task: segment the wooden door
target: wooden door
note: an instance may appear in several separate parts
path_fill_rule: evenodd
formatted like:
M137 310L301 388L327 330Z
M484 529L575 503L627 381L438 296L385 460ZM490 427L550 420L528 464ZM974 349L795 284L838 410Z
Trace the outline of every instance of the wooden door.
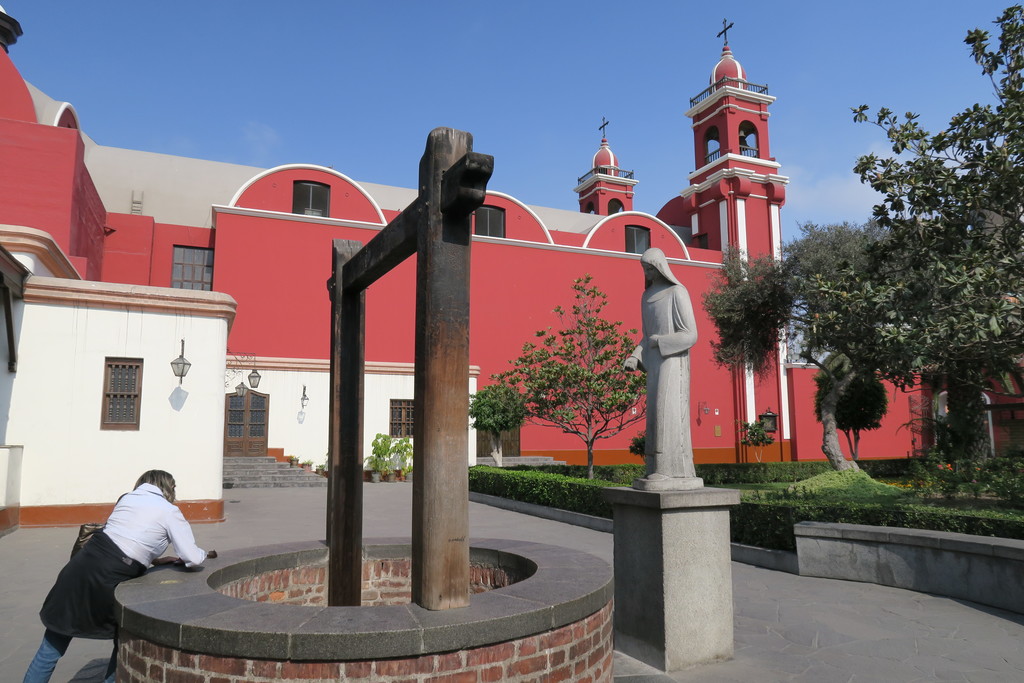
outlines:
M267 440L269 409L269 395L250 390L240 397L235 393L227 394L225 398L225 422L224 457L251 456L267 456Z

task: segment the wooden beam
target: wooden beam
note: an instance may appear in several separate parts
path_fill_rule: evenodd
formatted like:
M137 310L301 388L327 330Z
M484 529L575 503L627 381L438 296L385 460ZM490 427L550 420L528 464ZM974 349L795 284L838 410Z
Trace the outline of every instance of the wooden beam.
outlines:
M327 523L329 553L328 568L328 604L334 606L359 606L361 601L363 476L362 444L364 387L363 378L365 324L364 317L364 290L346 290L338 285L344 267L363 246L357 241L335 240L333 244L332 275L328 285L332 301L330 380L330 421Z
M424 213L424 201L417 199L395 218L346 264L341 281L345 290L364 290L374 282L416 252L417 229Z
M468 441L470 217L466 210L443 214L440 208L444 173L472 149L472 135L450 129L432 130L420 167L420 196L429 197L417 244L417 289L415 351L414 454L412 559L412 601L427 609L437 610L461 607L469 605ZM453 187L447 195L459 195Z

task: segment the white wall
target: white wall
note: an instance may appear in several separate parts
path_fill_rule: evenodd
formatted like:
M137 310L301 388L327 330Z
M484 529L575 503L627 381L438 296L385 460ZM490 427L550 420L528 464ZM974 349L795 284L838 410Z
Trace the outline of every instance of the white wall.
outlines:
M132 288L88 283L95 291L75 292L76 301L32 303L28 290L16 328L19 352L18 373L0 373L0 401L9 401L8 421L0 434L0 442L24 446L20 495L22 506L111 502L132 486L139 475L150 468L164 469L175 475L179 500L222 498L223 389L227 327L226 316L192 315L188 310L144 311L147 298L170 298L153 288ZM105 361L107 357L140 358L144 360L139 431L100 430ZM181 338L186 340L185 356L193 365L181 388L168 363L179 355ZM115 309L108 298L100 307L105 291L112 289L132 298L133 304ZM213 301L215 296L233 302L223 295L175 294L177 300Z
M268 431L268 447L283 448L286 455L295 455L301 460L311 460L316 464L325 463L327 454L329 422L328 400L329 396L329 373L325 370L286 370L260 369L261 363L281 366L289 364L286 359L256 359L255 364L261 376L258 392L270 394L270 413ZM376 433L389 433L391 399L413 399L414 392L413 366L405 364L402 371L374 372L375 365L370 363L364 379L364 458L370 454L370 446ZM469 442L468 465L476 464L476 431L468 428ZM237 371L229 370L227 384L233 388L252 368L241 368ZM305 410L304 420L300 423L297 418L304 383L309 401ZM468 391L474 394L477 384L476 376L470 376Z
M0 446L0 508L20 506L20 487L22 454L22 446Z

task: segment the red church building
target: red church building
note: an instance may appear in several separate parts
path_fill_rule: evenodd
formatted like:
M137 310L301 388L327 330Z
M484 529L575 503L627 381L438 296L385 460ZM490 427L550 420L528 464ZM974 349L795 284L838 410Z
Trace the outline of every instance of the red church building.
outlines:
M415 198L415 190L358 182L359 168L338 170L300 163L265 169L102 146L85 135L72 104L53 99L23 80L5 50L0 59L0 244L34 275L134 286L221 293L236 302L225 353L224 453L264 452L270 448L322 463L326 449L330 303L327 294L332 239L368 241ZM738 425L771 411L779 416L776 444L764 450L765 460L820 459L820 429L813 416L813 370L781 361L765 376L720 368L713 362L710 342L715 330L700 304L729 247L752 255L781 254L781 213L788 181L770 150L770 107L775 99L765 86L752 81L726 44L706 86L691 101L685 115L694 133L694 169L656 214L633 210L642 171L626 170L604 137L583 169L566 169L568 188L574 177L579 209L538 207L493 188L475 215L472 257L470 360L476 385L485 386L538 330L554 325L553 307L570 302L572 280L587 273L609 296L607 316L639 328L639 299L644 283L638 255L651 246L661 248L694 301L700 339L692 354L691 422L696 462L744 462L755 456L740 444ZM366 309L367 432L408 433L412 392L414 265L407 262L368 289ZM913 412L909 396L892 390L884 428L864 435L862 457L904 457L920 445L906 428ZM580 463L586 456L581 441L548 427L527 424L520 433L520 451ZM597 462L635 461L626 448L638 429L598 443ZM21 29L13 18L0 13L0 39L12 49ZM153 350L153 367L171 360L163 347ZM262 383L244 385L254 368ZM395 169L395 178L410 177L410 169ZM424 122L424 138L434 122Z

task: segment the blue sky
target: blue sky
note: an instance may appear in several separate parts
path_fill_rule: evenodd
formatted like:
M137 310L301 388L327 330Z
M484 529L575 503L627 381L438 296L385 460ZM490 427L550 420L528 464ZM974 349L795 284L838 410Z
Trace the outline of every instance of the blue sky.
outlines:
M851 172L859 154L887 151L880 129L852 122L850 107L864 104L920 113L925 127L942 128L954 113L975 102L990 102L993 92L961 41L971 27L990 27L1006 3L974 0L716 2L568 2L344 1L183 0L174 3L116 0L0 0L25 30L10 55L24 77L52 97L74 104L85 131L100 144L267 167L287 163L323 163L359 181L413 187L427 131L441 125L472 131L477 151L495 155L495 171L489 186L531 204L576 209L575 180L587 171L600 140L599 123L607 116L609 141L622 166L637 172L635 208L654 213L685 186L694 167L692 132L684 115L691 97L704 89L723 44L717 36L724 16L734 23L728 42L752 82L767 84L777 100L770 108L771 151L791 180L783 213L785 239L797 236L797 222L864 221L874 199Z

